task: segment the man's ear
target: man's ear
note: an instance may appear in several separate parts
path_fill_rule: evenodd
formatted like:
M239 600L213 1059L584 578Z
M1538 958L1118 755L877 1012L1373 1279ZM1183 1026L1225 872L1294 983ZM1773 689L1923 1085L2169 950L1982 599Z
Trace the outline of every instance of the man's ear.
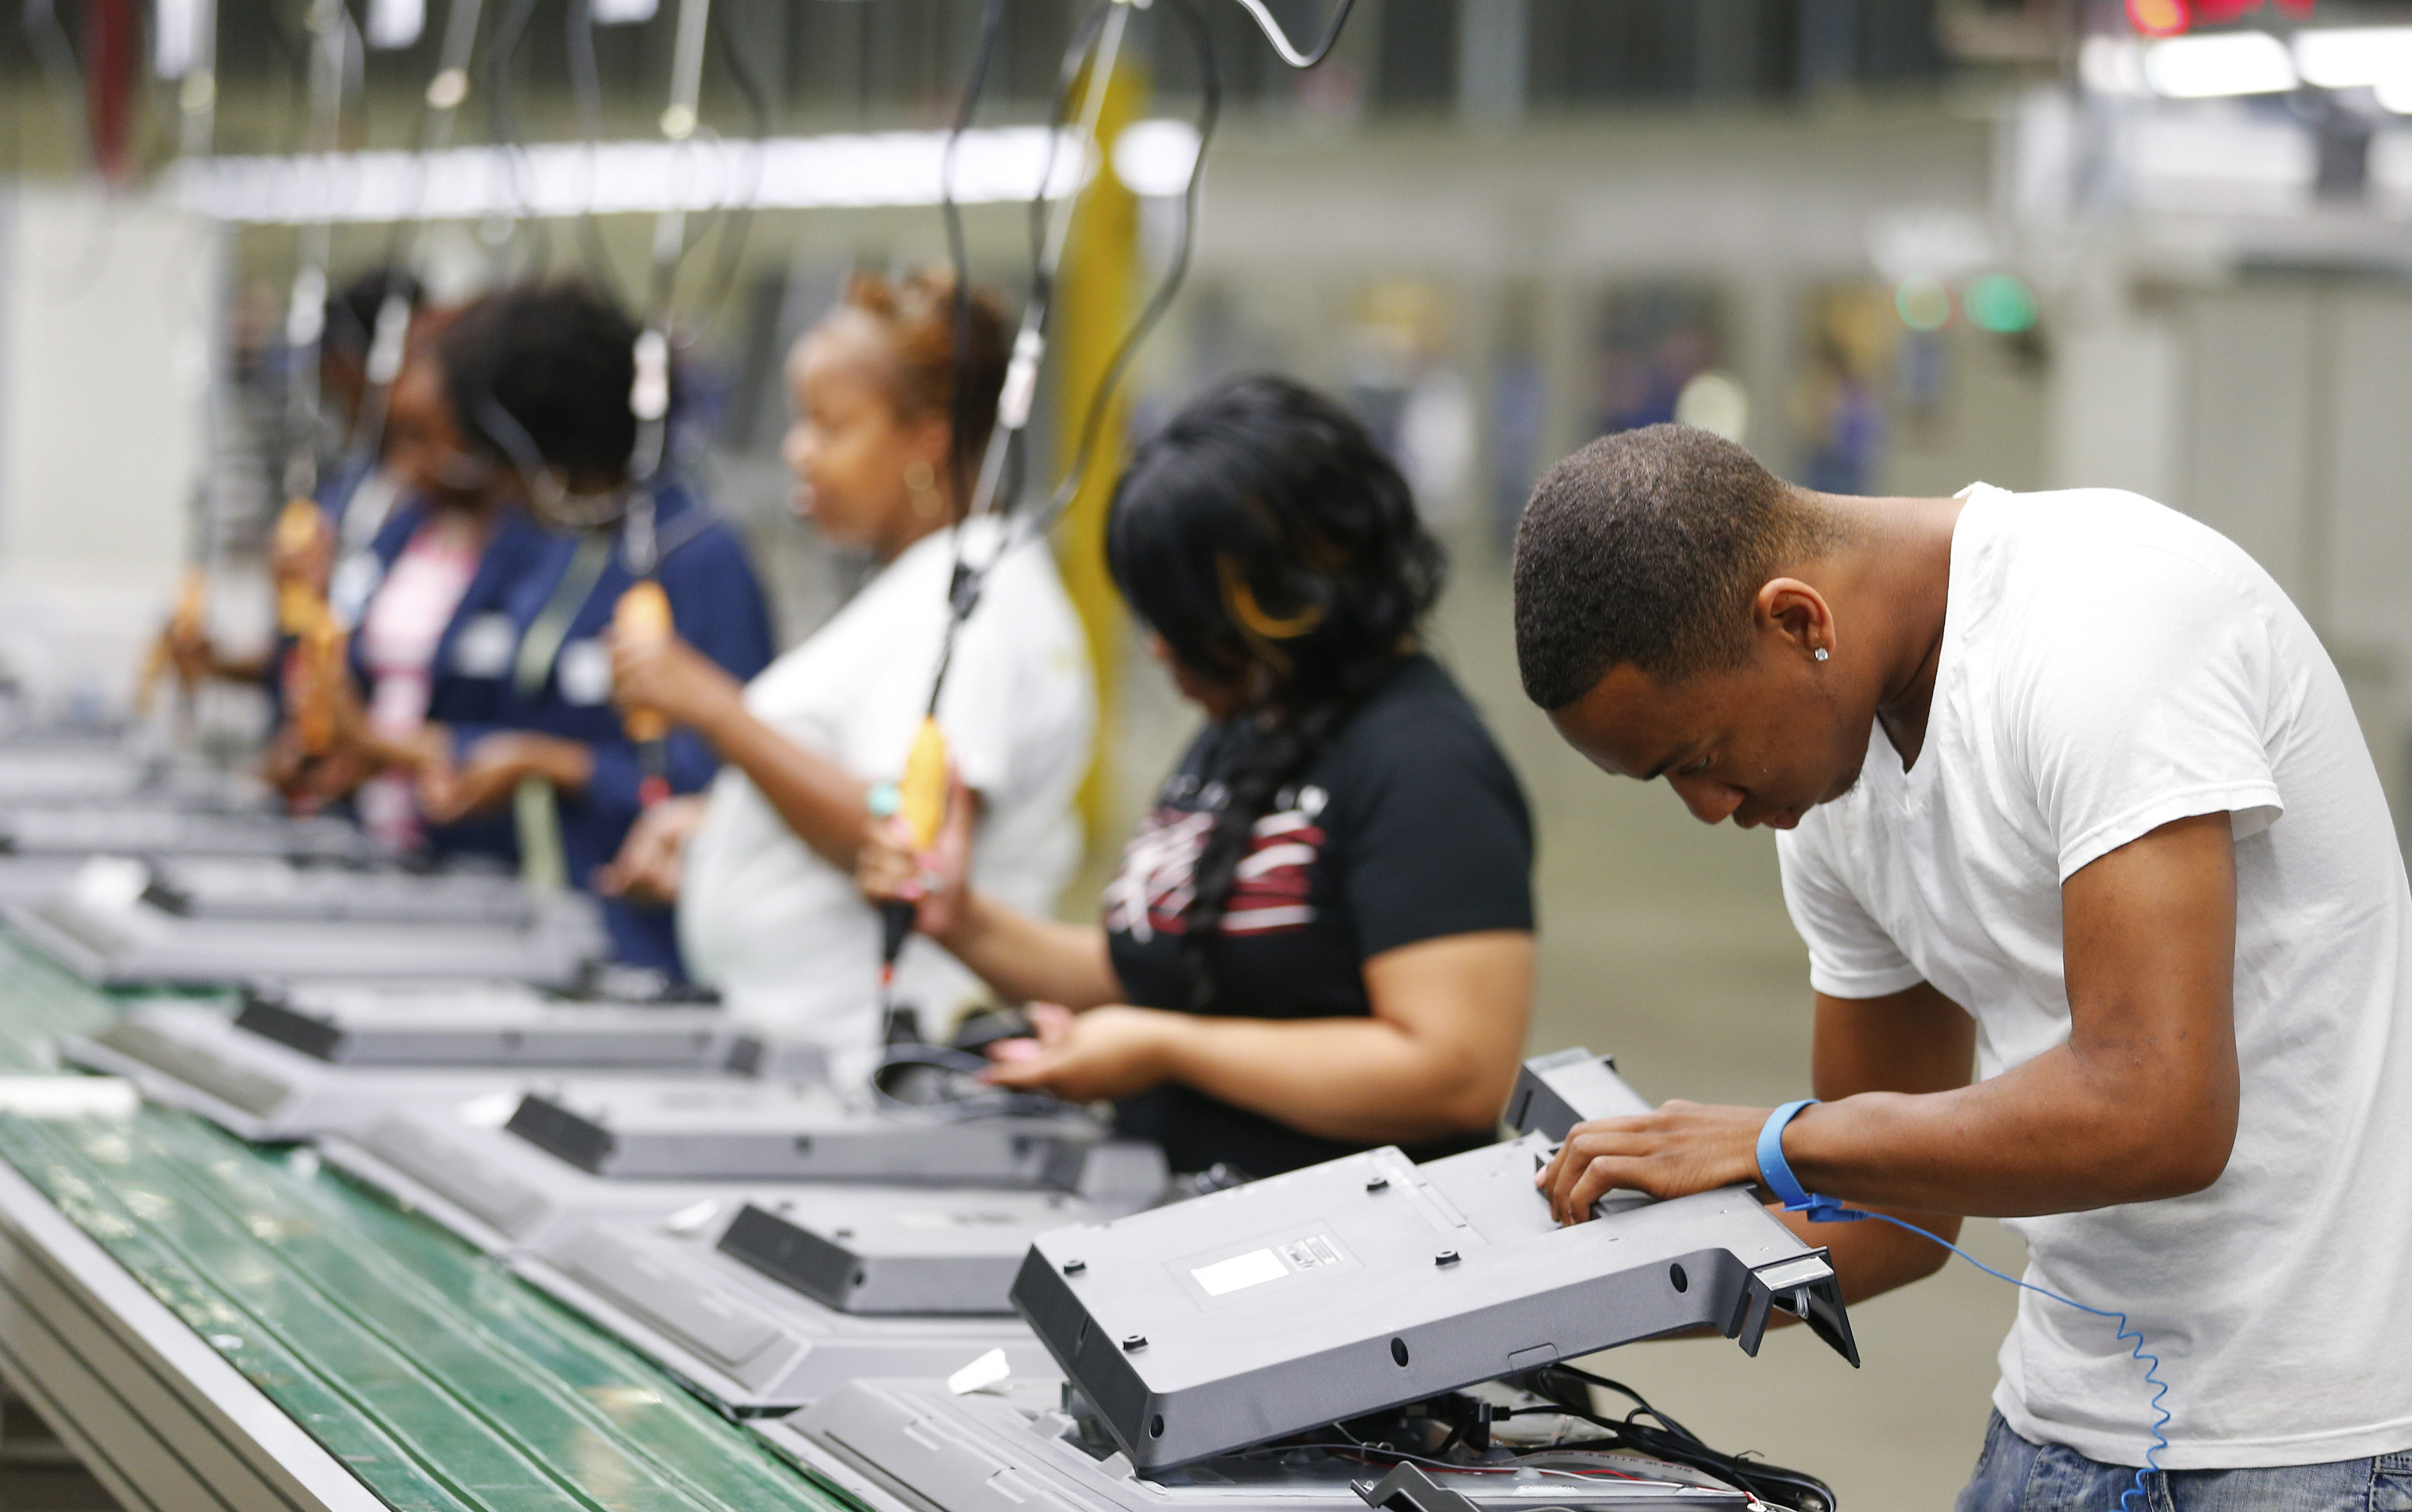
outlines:
M1831 609L1817 589L1800 580L1782 576L1765 582L1753 600L1754 625L1760 635L1773 637L1805 659L1825 660L1836 651L1835 627Z

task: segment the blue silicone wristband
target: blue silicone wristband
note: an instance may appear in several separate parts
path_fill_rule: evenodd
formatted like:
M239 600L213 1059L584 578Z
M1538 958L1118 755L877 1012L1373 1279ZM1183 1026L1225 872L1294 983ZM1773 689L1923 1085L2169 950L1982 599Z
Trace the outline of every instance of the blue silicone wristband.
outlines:
M1802 1110L1816 1104L1816 1099L1802 1099L1781 1106L1769 1115L1758 1136L1756 1152L1762 1182L1780 1201L1787 1211L1805 1211L1812 1222L1855 1221L1867 1214L1845 1207L1839 1200L1807 1192L1793 1173L1782 1152L1782 1139L1785 1129Z

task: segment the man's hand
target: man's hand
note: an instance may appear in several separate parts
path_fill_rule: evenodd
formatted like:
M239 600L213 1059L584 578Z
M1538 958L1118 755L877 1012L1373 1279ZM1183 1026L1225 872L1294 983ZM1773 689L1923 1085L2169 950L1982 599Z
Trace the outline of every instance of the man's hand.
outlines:
M543 777L566 792L581 792L592 776L592 754L584 744L525 731L505 731L478 740L455 763L419 766L420 807L428 818L434 823L451 823L471 815L494 809L508 801L519 784L529 777Z
M1671 1100L1649 1115L1596 1120L1576 1125L1535 1182L1549 1201L1553 1218L1565 1225L1590 1219L1593 1205L1612 1189L1639 1190L1661 1200L1757 1180L1756 1140L1770 1109L1711 1106Z
M667 800L643 812L632 827L617 857L596 873L595 884L597 893L659 908L675 905L683 883L684 853L704 815L706 801L701 796L684 796Z
M1113 1101L1140 1094L1169 1079L1176 1042L1187 1015L1123 1006L1107 1006L1078 1014L1054 1004L1033 1004L1029 1010L1037 1038L1002 1041L991 1049L993 1063L983 1079L995 1085L1020 1091L1044 1091L1072 1102Z
M723 668L674 634L659 641L638 642L610 636L614 702L621 710L644 709L657 712L672 723L710 733L724 716L742 706L743 686Z

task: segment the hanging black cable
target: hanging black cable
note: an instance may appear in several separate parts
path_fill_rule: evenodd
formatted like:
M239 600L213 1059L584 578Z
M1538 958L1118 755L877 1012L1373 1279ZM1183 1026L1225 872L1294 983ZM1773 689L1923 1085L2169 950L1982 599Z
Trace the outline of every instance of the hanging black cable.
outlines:
M1297 48L1262 0L1237 0L1252 18L1285 64L1294 69L1304 70L1319 65L1333 49L1356 0L1341 0L1319 41L1310 50L1302 51Z

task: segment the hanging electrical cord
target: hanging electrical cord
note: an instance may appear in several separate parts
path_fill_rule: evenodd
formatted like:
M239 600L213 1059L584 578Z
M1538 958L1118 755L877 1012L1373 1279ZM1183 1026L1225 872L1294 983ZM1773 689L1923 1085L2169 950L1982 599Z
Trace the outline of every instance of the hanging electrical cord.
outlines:
M469 70L484 0L451 0L436 70L423 91L411 210L392 227L386 261L388 270L406 270L424 262L429 232L425 213L426 192L434 157L449 146L458 114L469 93ZM392 390L405 358L412 302L400 279L390 278L378 309L364 366L364 389L345 450L353 461L372 463L381 453Z
M321 419L319 375L332 228L329 218L304 224L300 234L297 269L287 320L287 456L283 481L287 501L274 524L275 550L288 558L306 551L324 525L313 497L317 490ZM280 632L296 643L281 673L303 756L313 757L328 754L335 741L335 682L344 676L345 634L317 585L291 577L278 586L277 617ZM311 154L323 162L340 146L343 95L360 40L343 0L312 0L308 14Z
M902 816L918 848L933 844L945 814L949 775L945 739L936 716L961 629L977 607L986 577L1009 550L1044 534L1077 497L1114 396L1140 346L1170 307L1190 265L1206 149L1220 114L1221 79L1210 35L1192 0L1165 0L1190 36L1199 73L1201 97L1197 145L1182 192L1182 226L1165 275L1107 365L1080 429L1070 466L1042 509L1017 527L1009 518L1019 491L1023 438L1046 350L1053 285L1083 184L1058 198L1052 194L1055 153L1075 85L1085 76L1077 138L1081 153L1103 149L1096 131L1135 0L1105 0L1076 27L1061 69L1038 183L1031 201L1032 266L1030 290L998 399L996 418L963 514L965 520L993 513L1006 515L984 562L966 560L964 530L956 531L947 620L925 713L899 782L874 791L875 813ZM992 0L984 13L979 47L942 159L941 202L955 282L956 437L962 434L963 375L968 366L969 261L951 178L960 142L976 117L1002 28L1002 6ZM894 969L917 911L910 902L884 903L880 1002L892 1021ZM1311 68L1330 52L1354 4L1344 0L1313 53L1299 53L1268 14L1253 10L1287 64ZM961 488L960 451L952 460Z
M1237 0L1243 7L1254 19L1266 38L1285 64L1296 70L1309 69L1320 64L1333 49L1356 0L1341 0L1321 38L1311 51L1302 51L1292 43L1287 33L1261 0Z
M604 122L594 0L568 0L564 15L564 37L571 92L584 146L588 184L588 205L577 217L579 240L590 276L604 289L618 288L617 271L592 204Z
M198 640L204 635L209 588L215 575L223 539L215 500L219 468L226 448L225 399L220 390L227 366L221 357L212 356L202 375L199 409L201 454L192 497L189 559L169 621L138 675L133 705L138 718L149 711L161 680L176 664L178 643ZM196 0L191 19L193 49L178 89L180 166L192 170L211 154L214 136L216 0ZM183 680L183 696L179 702L180 741L189 741L196 721L192 684Z
M508 169L517 212L512 222L514 229L525 228L532 249L526 266L540 270L551 261L551 235L535 213L528 188L528 169L521 139L511 66L529 31L537 7L537 0L511 0L496 26L485 69L488 133L491 143L499 150Z

